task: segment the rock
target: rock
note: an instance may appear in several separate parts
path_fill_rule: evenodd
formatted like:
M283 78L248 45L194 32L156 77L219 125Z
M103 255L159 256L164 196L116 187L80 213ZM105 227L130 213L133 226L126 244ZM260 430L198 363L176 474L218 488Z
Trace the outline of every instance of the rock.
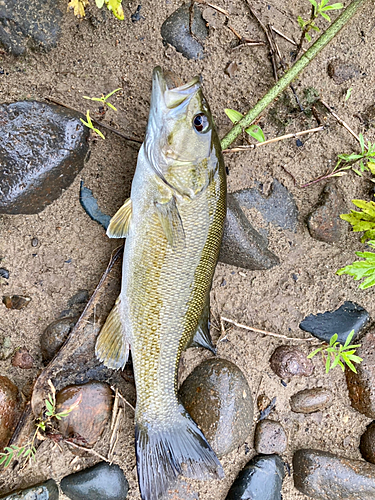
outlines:
M312 498L324 500L373 500L375 497L375 467L363 461L344 458L336 456L330 453L318 450L303 449L296 451L293 458L294 480L294 486L302 493Z
M195 368L182 385L180 392L181 401L191 416L201 429L211 446L218 456L222 456L242 445L250 432L253 418L253 405L251 392L246 379L240 369L232 363L226 360L218 358L212 358L205 361Z
M260 414L258 418L258 421L260 421L267 418L275 407L277 398L275 396L270 402L266 408L260 411Z
M4 360L11 356L13 352L13 348L10 336L4 336L0 341L0 360Z
M56 0L29 0L25 2L17 0L8 0L0 3L0 42L8 51L17 56L23 54L27 48L49 50L56 46L60 31L60 23L62 16L62 12L58 9L59 2Z
M220 253L219 260L224 263L252 270L262 270L269 269L280 263L279 258L267 248L268 244L266 239L255 230L246 217L233 195L229 194L227 198L227 214L224 229L224 234Z
M189 59L199 60L204 58L204 52L203 41L208 37L208 29L199 9L194 4L193 13L193 20L191 29L194 37L191 34L189 28L189 21L190 17L189 10L189 4L183 4L165 20L161 28L161 34L163 41L171 45L184 56Z
M271 401L269 397L264 394L262 394L258 396L257 401L257 405L260 412L264 411L270 405Z
M361 340L361 347L357 348L356 354L364 360L361 363L356 365L357 374L348 369L345 370L347 385L352 406L358 411L370 418L375 419L375 332L368 332Z
M13 103L0 105L0 118L1 122L0 139L0 167L2 174L0 178L0 213L13 214L33 214L38 213L60 196L63 190L69 187L77 174L83 167L88 148L89 129L80 122L81 114L55 105L32 101L21 101Z
M339 85L351 79L358 77L360 74L360 69L353 65L340 60L336 60L329 63L327 69L328 74L333 80L335 84Z
M33 247L37 247L39 243L39 242L38 238L34 237L35 238L32 238L31 242L31 246Z
M80 188L80 201L81 205L90 218L103 226L106 231L111 219L110 215L106 215L99 209L97 201L92 192L89 188L85 187L83 181L81 181Z
M23 296L13 295L12 296L6 295L7 296L3 296L2 301L5 306L9 309L15 309L19 310L25 308L30 303L31 299L31 298L27 296Z
M290 401L290 405L293 412L307 414L316 412L327 408L332 405L333 401L333 394L329 390L321 388L314 388L312 389L306 389L298 392L291 397Z
M338 336L337 341L344 345L350 332L354 330L355 334L352 340L354 341L358 334L368 322L370 318L369 314L364 308L357 304L350 301L345 301L344 304L334 311L329 311L315 315L312 314L308 316L300 323L299 327L303 330L310 333L319 339L328 343L333 335L337 332Z
M105 462L100 462L94 466L74 474L68 475L61 480L60 486L64 494L73 500L125 500L129 487L128 482L122 470L119 466L114 464L110 465Z
M268 456L257 455L248 462L244 469L240 472L230 489L225 500L281 500L281 494L282 482L284 478L284 463L278 455L266 455Z
M17 403L18 389L7 377L0 375L0 452L7 445L9 440L11 437L17 422L18 414L18 401Z
M272 420L265 419L259 422L258 423L255 430L254 446L257 453L268 455L275 454L281 454L287 449L287 437L281 424Z
M59 350L67 338L72 329L78 320L78 316L73 317L68 317L56 320L49 325L47 327L42 334L40 340L42 355L44 362L49 362L55 355Z
M4 268L0 268L0 277L1 277L8 280L9 278L9 272L8 270Z
M293 376L303 376L307 377L311 376L314 370L314 366L311 360L301 351L296 347L283 345L285 346L280 346L275 350L270 359L271 368L274 372L277 375L282 379L290 380Z
M24 347L17 350L16 351L11 361L12 366L18 367L22 369L29 369L33 368L34 359L33 358L25 347Z
M370 463L375 464L375 422L372 422L367 428L363 435L361 436L360 443L360 451L363 458Z
M1 496L0 498L4 500L58 500L59 496L59 492L58 487L56 483L52 478L44 483L38 484L23 490L18 490L14 492L10 493L5 496Z
M77 305L85 304L88 302L89 298L88 290L84 289L80 289L76 294L69 299L67 304L69 308L71 308Z
M346 206L342 197L337 188L332 184L327 184L321 193L319 201L307 218L307 225L311 236L315 239L328 243L337 243L346 231L346 227L339 215L346 211Z
M85 384L67 386L56 394L56 411L59 413L74 408L69 414L58 422L59 429L62 435L66 438L72 438L83 439L88 446L93 446L98 440L111 416L113 400L112 392L108 384L92 381Z
M237 200L240 206L248 209L255 208L262 216L265 222L270 223L281 228L296 232L298 220L298 210L294 198L284 186L276 179L274 179L269 189L265 194L263 185L259 183L257 187L243 190L233 193L234 198Z

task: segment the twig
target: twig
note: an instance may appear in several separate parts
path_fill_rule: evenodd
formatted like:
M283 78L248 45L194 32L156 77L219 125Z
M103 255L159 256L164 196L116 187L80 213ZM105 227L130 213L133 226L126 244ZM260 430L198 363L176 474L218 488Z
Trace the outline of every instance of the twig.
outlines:
M361 143L359 136L351 129L349 125L336 114L332 109L330 105L321 99L320 100L320 101L323 105L332 115L352 136L356 139L359 144ZM368 147L364 143L364 147L367 152L368 148Z
M123 395L119 392L118 393L119 398L123 400L124 404L125 402L135 413L135 409L131 403L129 403ZM110 388L113 390L115 390L115 388L113 387Z
M229 12L220 7L205 1L206 0L193 0L196 2L201 4L206 5L211 8L215 10L226 17L229 18L230 15Z
M241 328L258 333L275 337L282 338L287 340L298 341L306 341L308 342L317 340L314 338L302 338L304 339L290 337L272 332L266 331L248 326L237 322L231 319L223 317L221 317L222 320L226 322L230 323L240 328Z
M112 411L111 426L110 425L111 430L112 430L115 424L115 422L118 410L119 395L118 394L118 388L116 387L115 391L114 402Z
M117 415L116 421L110 438L110 443L108 455L108 460L112 461L115 448L117 444L119 434L118 431L122 415L123 409L119 408Z
M233 141L242 134L242 130L250 126L253 122L278 96L282 92L287 88L290 84L310 63L315 57L337 34L351 19L361 6L365 4L367 0L353 0L344 11L300 58L293 66L267 93L236 125L234 125L221 141L221 145L222 149L227 149Z
M72 442L67 439L64 439L63 442L65 442L69 447L69 445L79 449L83 450L96 456L102 460L109 462L109 460L105 457L97 452L93 449L82 446Z
M251 149L255 149L261 146L266 145L284 140L301 136L311 133L319 132L324 130L324 125L319 127L315 128L294 133L292 133L277 137L263 142L259 142L255 144L240 146L234 148L228 149L221 151L224 153L230 153L244 151Z
M285 39L287 41L295 46L297 46L297 43L295 41L288 37L278 30L273 26L271 24L271 27L272 31L273 31L281 37Z
M142 144L143 141L139 139L132 136L128 136L109 126L104 123L91 118L92 122L96 124L98 126L100 126L121 137L126 140ZM76 112L81 113L84 117L84 114L80 111L70 106L60 102L55 99L51 97L45 97L44 99L48 101Z

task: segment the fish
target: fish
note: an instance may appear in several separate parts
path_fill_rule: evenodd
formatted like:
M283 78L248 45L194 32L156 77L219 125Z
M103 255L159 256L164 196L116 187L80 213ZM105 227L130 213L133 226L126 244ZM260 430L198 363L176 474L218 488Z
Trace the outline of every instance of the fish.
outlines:
M121 291L99 334L95 349L97 358L111 369L123 369L131 351L137 395L135 418L135 440L138 481L142 500L158 500L164 497L169 487L174 484L180 474L195 479L221 479L224 475L223 468L202 432L178 399L177 371L182 351L193 344L214 350L209 332L209 298L213 277L219 254L226 214L226 173L220 143L208 104L203 94L199 76L184 84L175 86L176 78L157 66L153 71L150 109L145 138L139 152L130 196L112 218L106 233L111 238L126 238L123 259Z

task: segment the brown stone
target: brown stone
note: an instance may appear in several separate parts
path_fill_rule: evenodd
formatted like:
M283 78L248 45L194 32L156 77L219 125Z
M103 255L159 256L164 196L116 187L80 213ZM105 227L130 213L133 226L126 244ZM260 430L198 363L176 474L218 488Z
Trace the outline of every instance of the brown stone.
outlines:
M335 84L339 85L351 79L358 77L360 73L360 69L352 64L336 59L338 60L333 61L328 64L327 71L328 75L332 78Z
M306 389L298 392L290 398L290 405L293 412L299 413L303 413L307 414L319 411L328 408L333 402L333 397L332 393L328 390L321 388L315 388L311 389Z
M272 420L265 419L258 422L255 431L254 446L257 453L270 455L273 454L282 454L286 450L287 444L287 437L281 424Z
M33 368L34 359L33 358L25 347L18 349L15 353L11 361L11 364L16 367L18 367L22 369L29 369Z
M9 440L11 437L17 422L18 414L18 406L17 402L18 390L16 386L6 377L0 375L0 452L7 445Z
M364 459L369 462L375 464L375 422L372 422L367 428L363 435L361 436L360 443L360 451Z
M111 416L113 400L113 394L108 384L94 381L85 384L67 386L56 394L56 410L58 413L72 410L67 416L59 420L59 429L62 435L67 438L74 438L83 439L88 446L93 446L98 440Z
M31 299L31 298L27 296L11 295L13 296L5 295L7 296L3 296L2 303L9 309L17 309L17 310L25 308L30 303Z
M303 376L307 377L312 375L314 368L314 366L310 359L301 351L297 348L292 346L280 346L275 350L270 359L271 368L280 378L289 380L291 377L298 376Z
M73 317L66 317L55 321L48 325L42 334L40 338L40 342L43 360L43 361L48 362L52 359L59 350L67 338L70 332L74 326L78 319L78 315Z

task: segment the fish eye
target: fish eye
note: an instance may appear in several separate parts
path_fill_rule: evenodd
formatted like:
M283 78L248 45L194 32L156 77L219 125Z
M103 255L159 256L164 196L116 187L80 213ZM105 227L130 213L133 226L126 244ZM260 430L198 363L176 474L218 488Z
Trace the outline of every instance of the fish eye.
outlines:
M207 117L204 113L200 113L196 115L195 115L193 119L193 125L196 131L200 133L203 133L207 131L209 127L209 121Z

